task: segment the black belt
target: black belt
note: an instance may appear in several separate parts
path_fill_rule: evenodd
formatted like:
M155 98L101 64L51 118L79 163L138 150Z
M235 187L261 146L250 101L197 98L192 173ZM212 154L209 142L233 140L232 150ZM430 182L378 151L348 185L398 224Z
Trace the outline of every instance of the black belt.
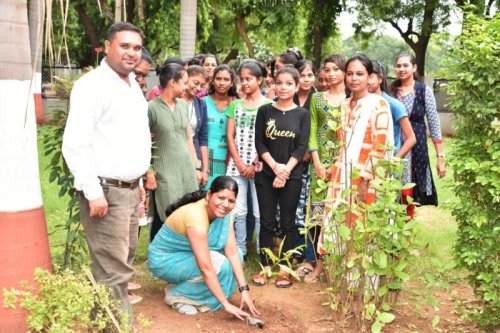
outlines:
M101 177L99 177L101 186L106 187L112 187L123 188L134 189L138 187L139 183L139 179L133 180L135 181L127 182L123 181L109 178Z

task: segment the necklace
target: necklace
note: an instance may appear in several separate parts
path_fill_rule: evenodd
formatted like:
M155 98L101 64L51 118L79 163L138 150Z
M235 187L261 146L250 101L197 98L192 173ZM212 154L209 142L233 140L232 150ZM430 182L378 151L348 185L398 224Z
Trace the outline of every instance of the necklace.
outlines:
M295 109L298 106L294 103L293 103L290 105L282 106L278 104L280 103L274 103L273 106L284 114L288 111Z

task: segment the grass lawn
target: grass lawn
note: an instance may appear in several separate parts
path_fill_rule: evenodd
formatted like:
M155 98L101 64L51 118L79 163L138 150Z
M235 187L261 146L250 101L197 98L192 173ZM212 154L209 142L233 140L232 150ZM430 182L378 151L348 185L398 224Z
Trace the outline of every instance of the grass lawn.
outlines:
M439 180L435 174L435 152L431 143L429 147L431 159L431 165L433 170L440 203L439 208L430 206L422 207L417 209L417 219L420 223L418 239L419 246L426 249L410 264L409 272L414 278L421 277L426 272L436 272L431 263L431 258L438 258L441 262L447 263L453 260L453 245L455 240L456 224L448 209L455 198L449 186L452 179L452 170L448 170L446 178ZM49 182L50 170L46 169L50 162L50 158L44 155L44 150L41 141L41 134L51 130L49 127L40 127L39 132L39 155L40 173L42 192L48 227L51 250L53 256L62 252L62 247L59 245L64 245L66 235L64 231L53 232L56 225L63 223L67 220L66 208L69 197L67 196L60 198L58 195L59 189L58 185ZM148 236L147 227L143 227L140 236L139 246L135 262L139 264L145 261L147 257ZM260 269L257 263L258 258L255 254L251 253L249 262L246 269L248 275ZM453 280L458 276L456 270L444 274L448 280ZM443 143L446 152L449 152L452 140L446 139Z

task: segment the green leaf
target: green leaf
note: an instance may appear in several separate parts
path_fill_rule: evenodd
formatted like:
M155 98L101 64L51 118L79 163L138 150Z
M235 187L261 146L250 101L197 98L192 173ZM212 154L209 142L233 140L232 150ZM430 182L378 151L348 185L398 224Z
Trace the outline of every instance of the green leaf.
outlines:
M381 321L381 322L385 324L390 323L395 319L395 315L387 312L379 312L377 315L377 319Z
M376 250L374 254L374 261L379 267L379 268L383 269L387 267L387 257L385 253L379 250Z
M343 224L342 223L339 227L339 233L341 238L345 241L347 241L351 239L351 232L350 228L349 228Z
M440 316L438 315L436 315L432 320L432 327L436 327L439 324L440 320Z
M376 320L372 325L371 330L372 333L377 333L381 332L382 328L382 323L380 321Z

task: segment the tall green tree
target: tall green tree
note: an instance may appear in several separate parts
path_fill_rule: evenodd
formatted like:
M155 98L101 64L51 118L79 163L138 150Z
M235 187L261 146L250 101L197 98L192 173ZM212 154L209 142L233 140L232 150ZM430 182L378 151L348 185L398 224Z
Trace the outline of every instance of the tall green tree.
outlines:
M305 48L304 48L306 56L312 60L317 69L320 67L323 56L323 46L328 39L338 33L337 24L336 20L345 5L345 0L306 0L301 2L306 19L306 32L304 42Z
M386 22L396 29L404 41L412 50L415 54L418 72L421 76L425 75L426 52L432 35L451 23L449 19L452 4L446 1L432 0L415 1L411 0L361 0L356 3L356 8L351 10L357 12L358 20L354 25L357 34L367 37L371 37L380 25L379 22Z

